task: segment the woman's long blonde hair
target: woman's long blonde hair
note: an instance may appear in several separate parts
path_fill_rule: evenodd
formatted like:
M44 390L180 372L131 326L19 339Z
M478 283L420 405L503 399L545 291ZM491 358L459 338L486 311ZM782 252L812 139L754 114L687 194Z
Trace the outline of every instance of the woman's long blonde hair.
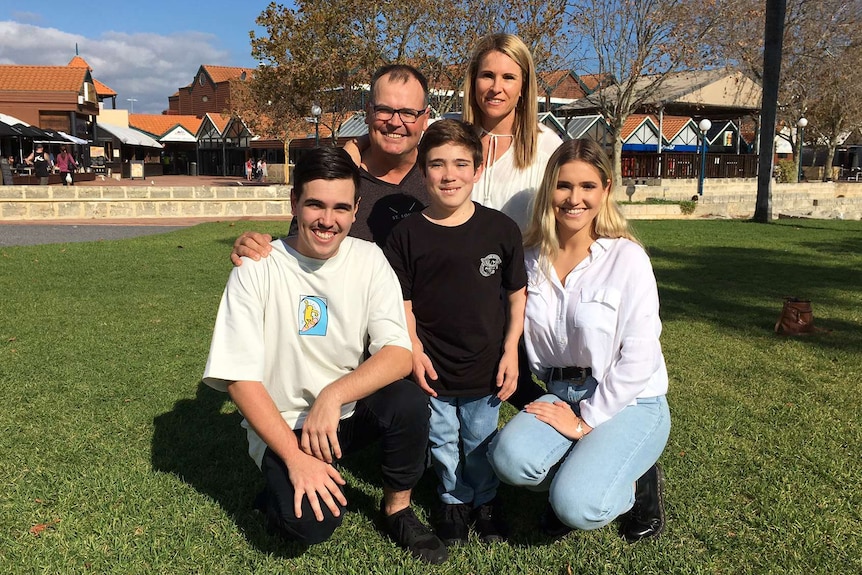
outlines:
M554 210L554 193L557 186L560 169L564 164L575 161L582 161L596 168L608 191L593 224L595 235L601 238L625 238L641 245L631 230L617 203L612 197L612 169L610 160L604 150L595 140L586 138L567 141L560 145L548 161L542 183L535 199L532 213L524 239L525 248L538 247L540 267L548 275L560 249Z
M520 98L516 106L513 136L513 149L516 168L523 169L531 165L535 160L537 154L538 126L537 78L533 58L528 48L517 35L498 33L483 37L474 48L463 87L463 108L462 119L466 122L481 127L482 113L475 100L475 83L481 61L488 52L497 51L511 58L521 69L523 80Z

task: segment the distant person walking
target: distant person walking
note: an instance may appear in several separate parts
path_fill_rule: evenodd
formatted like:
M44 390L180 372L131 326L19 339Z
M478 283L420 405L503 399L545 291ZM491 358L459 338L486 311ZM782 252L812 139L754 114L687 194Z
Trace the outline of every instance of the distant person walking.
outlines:
M251 158L248 158L245 164L245 176L247 181L251 181L252 179L253 162Z
M33 166L35 174L40 180L38 185L48 185L48 178L51 165L51 161L44 152L44 148L41 144L37 144L34 151L24 160L29 165Z
M66 146L61 146L61 151L57 158L56 164L61 175L62 182L64 186L69 185L74 185L74 173L77 165L72 154L68 153Z

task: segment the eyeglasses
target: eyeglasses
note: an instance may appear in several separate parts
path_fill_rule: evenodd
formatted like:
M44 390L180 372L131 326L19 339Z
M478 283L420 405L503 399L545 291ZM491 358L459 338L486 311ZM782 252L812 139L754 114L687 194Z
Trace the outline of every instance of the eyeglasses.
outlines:
M396 113L404 124L413 124L423 115L427 112L427 108L422 110L416 110L408 108L396 109L387 106L377 105L372 105L371 107L375 119L381 121L387 121L393 118Z

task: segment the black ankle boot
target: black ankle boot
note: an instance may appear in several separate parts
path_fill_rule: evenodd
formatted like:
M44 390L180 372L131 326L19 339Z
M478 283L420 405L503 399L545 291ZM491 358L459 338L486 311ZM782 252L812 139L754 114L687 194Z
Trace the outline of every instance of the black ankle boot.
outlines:
M656 537L663 531L665 523L663 486L664 476L661 467L656 463L641 477L636 482L634 507L624 516L622 526L622 534L629 543L633 543L645 538Z

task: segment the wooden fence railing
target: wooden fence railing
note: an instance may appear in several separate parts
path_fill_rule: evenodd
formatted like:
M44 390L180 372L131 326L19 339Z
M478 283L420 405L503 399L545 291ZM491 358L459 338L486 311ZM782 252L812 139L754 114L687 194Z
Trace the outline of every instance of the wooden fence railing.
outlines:
M700 154L695 153L665 152L660 155L653 153L623 152L622 161L622 178L644 179L651 178L690 179L699 177L701 162ZM712 154L707 153L705 178L748 178L757 177L758 155Z

